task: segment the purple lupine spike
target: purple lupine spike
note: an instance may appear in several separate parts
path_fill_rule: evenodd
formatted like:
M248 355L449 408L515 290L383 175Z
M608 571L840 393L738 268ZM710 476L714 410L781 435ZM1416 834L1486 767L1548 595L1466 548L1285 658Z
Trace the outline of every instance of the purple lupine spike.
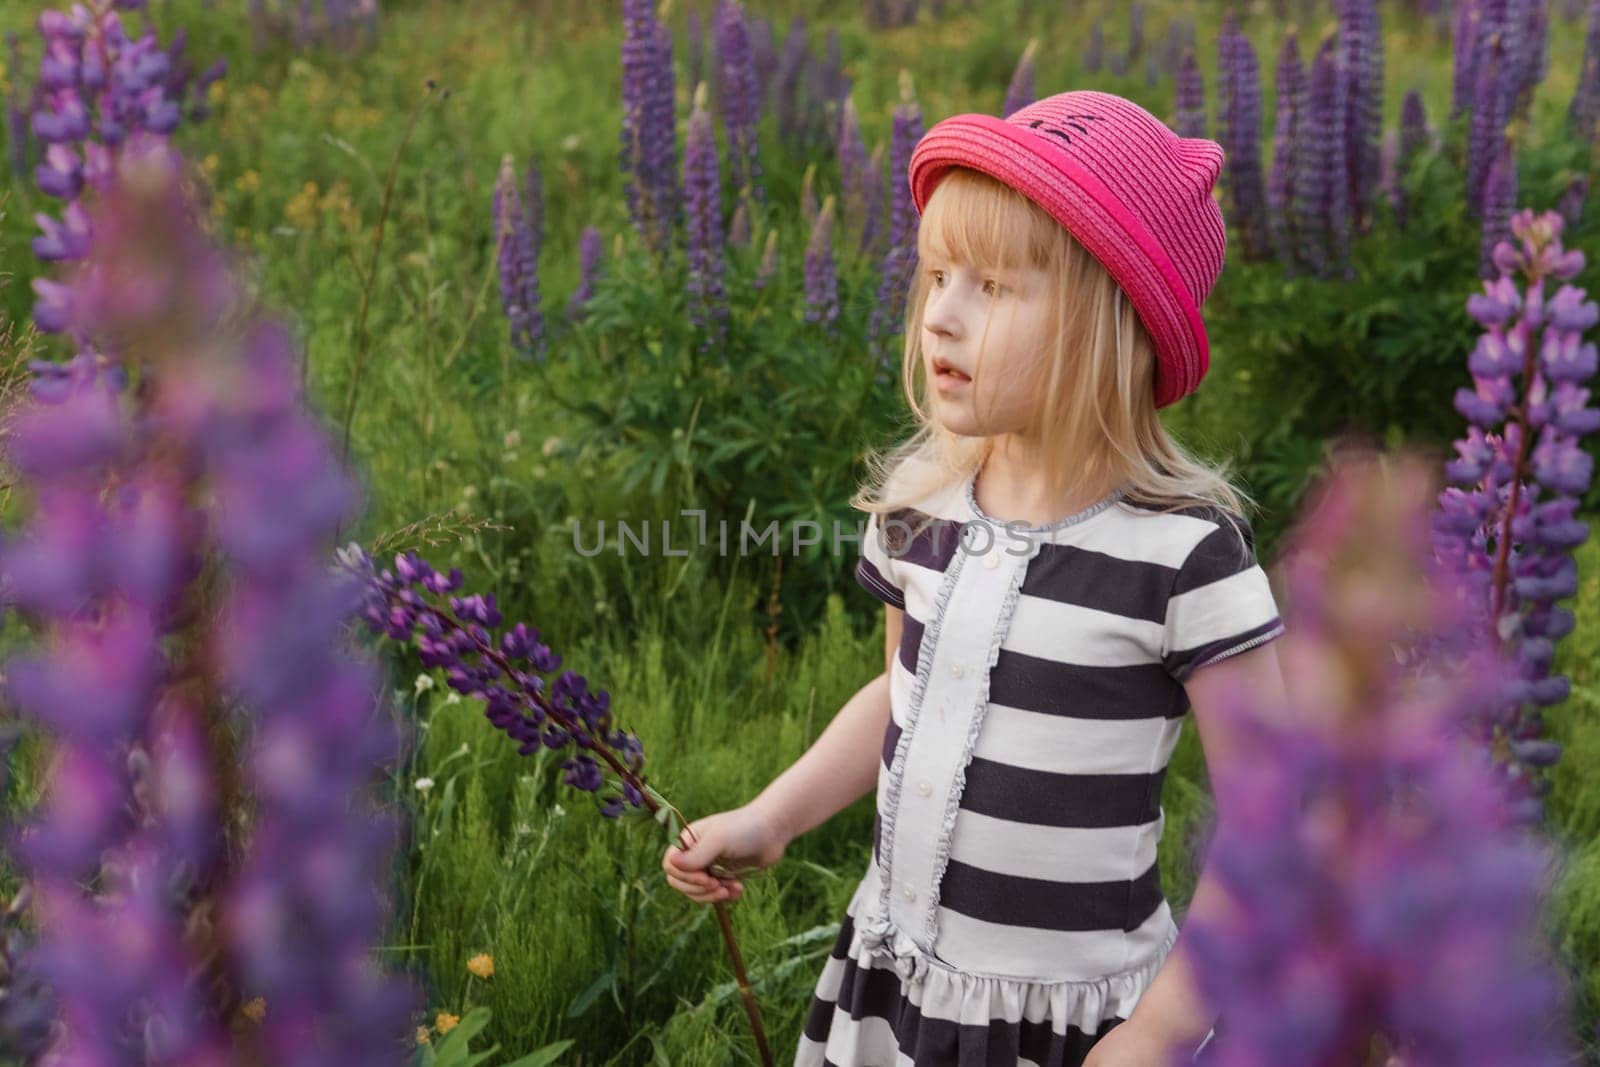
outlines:
M798 98L809 55L806 37L806 21L803 15L796 15L790 24L773 75L772 101L781 141L797 154L800 131L799 110L803 104Z
M525 217L512 158L508 153L503 157L492 195L492 218L503 308L508 321L512 348L522 358L535 358L542 363L545 357L544 327L538 279L538 260L533 233Z
M770 285L776 274L778 264L777 241L777 233L775 229L768 232L762 258L752 282L752 287L757 290L761 290Z
M1144 51L1144 36L1145 4L1140 0L1133 0L1129 7L1129 31L1127 51L1127 59L1130 64L1137 62Z
M1389 195L1396 214L1397 224L1404 230L1408 213L1408 203L1403 181L1417 154L1431 146L1432 137L1420 91L1413 89L1407 93L1402 105L1400 128L1394 142L1394 151L1388 183Z
M1162 70L1160 60L1160 53L1154 49L1149 49L1146 54L1145 67L1145 83L1147 88L1153 89L1159 84Z
M1582 64L1576 87L1568 109L1569 131L1573 137L1587 144L1600 135L1600 0L1589 0L1587 26Z
M1573 227L1578 225L1583 213L1589 188L1588 176L1580 174L1572 179L1559 201L1558 210L1567 225Z
M341 553L341 561L365 588L364 618L372 632L406 644L415 640L423 666L444 671L453 691L484 700L486 719L515 742L524 757L546 750L571 752L562 763L563 783L588 793L611 793L597 809L607 818L618 818L629 807L656 812L662 799L643 780L644 750L638 736L617 727L609 691L593 689L588 678L562 666L562 656L542 641L540 631L521 622L500 630L504 621L492 607L494 595L448 596L464 582L459 569L445 576L416 554L395 556L395 569L379 572L358 544ZM616 776L607 791L607 770Z
M603 239L600 230L592 224L584 228L579 241L579 284L569 299L566 312L570 321L579 321L584 317L587 304L593 296L603 253Z
M885 145L880 142L875 147L868 161L865 183L865 202L859 249L863 256L880 257L887 251L887 231L885 220L887 212L888 183L885 160Z
M545 202L541 169L536 158L530 156L521 191L521 206L529 235L533 257L536 263L542 252L545 235Z
M912 151L923 135L923 122L909 71L901 70L900 79L901 104L894 111L890 158L890 207L887 251L884 257L878 298L869 322L868 336L871 343L880 343L901 328L908 288L915 273L918 257L917 247L919 220L909 189L909 164ZM882 345L882 358L887 362L887 345Z
M874 179L869 169L869 159L852 98L847 96L842 109L834 153L839 161L841 196L841 217L844 229L860 238L864 231L869 185Z
M1336 58L1337 37L1331 33L1324 38L1312 66L1305 120L1300 126L1302 137L1296 148L1295 204L1294 227L1299 244L1298 260L1319 278L1330 278L1343 267L1348 272L1348 204L1341 176L1345 174L1343 122L1347 111L1342 93L1344 86Z
M1482 17L1476 0L1462 0L1456 4L1453 19L1453 64L1451 121L1472 106L1477 78L1477 53L1478 28Z
M1346 81L1345 94L1346 115L1344 124L1346 171L1345 184L1351 219L1360 231L1370 230L1374 195L1379 177L1379 138L1381 134L1384 62L1382 34L1376 0L1340 0L1338 21L1339 55Z
M1588 406L1589 390L1582 386L1597 370L1596 346L1581 335L1600 321L1600 308L1575 286L1565 285L1548 301L1543 297L1547 279L1566 281L1584 268L1583 252L1563 250L1560 238L1565 221L1555 211L1539 215L1525 209L1512 216L1510 227L1514 241L1497 244L1491 259L1500 273L1467 301L1467 311L1485 330L1468 361L1474 385L1457 393L1455 408L1470 422L1467 438L1455 443L1460 458L1445 468L1452 485L1440 495L1434 533L1435 553L1460 573L1470 575L1481 630L1508 651L1519 672L1476 726L1480 743L1506 766L1513 798L1522 817L1536 822L1547 781L1536 772L1554 759L1547 745L1534 745L1541 730L1540 710L1566 698L1571 685L1564 676L1550 674L1554 641L1572 628L1572 614L1554 604L1576 590L1576 568L1570 552L1587 538L1587 526L1574 518L1578 498L1589 486L1593 465L1577 442L1600 429L1600 410ZM1526 279L1526 292L1517 289L1518 275Z
M1506 97L1501 88L1506 60L1499 35L1494 35L1478 66L1466 164L1466 198L1469 211L1475 216L1482 217L1484 181L1504 134L1506 115L1503 109Z
M721 350L728 311L724 286L725 245L722 225L719 164L711 117L706 108L708 91L704 82L696 88L685 147L683 183L686 197L686 219L689 272L688 277L690 319L701 336L700 352L718 350L720 360L727 358Z
M1194 51L1187 48L1177 70L1175 100L1176 113L1172 128L1180 137L1203 138L1207 135L1203 78L1197 64Z
M716 49L720 79L720 107L723 117L728 148L728 169L732 188L739 191L749 186L756 201L765 199L760 180L759 147L757 136L760 113L759 87L743 6L736 0L718 0L714 18Z
M704 80L711 80L711 75L706 62L706 31L699 11L691 9L686 16L686 76L689 84L697 84Z
M626 194L636 231L657 256L664 255L671 239L678 209L674 99L670 30L657 20L653 0L623 0L624 39L622 46L623 111L621 164L626 178Z
M38 503L26 529L0 552L13 607L39 618L42 641L5 664L15 705L56 733L56 761L40 816L11 843L38 898L39 940L17 969L55 989L62 1024L46 1062L121 1064L160 1060L216 1067L253 1058L298 1067L327 1062L370 1062L374 1045L403 1047L416 990L369 964L386 925L380 887L392 861L394 830L369 793L391 773L399 742L373 663L347 652L343 634L358 591L327 571L325 553L358 496L299 390L299 360L288 329L239 312L249 301L226 256L205 239L196 205L184 199L180 161L158 139L139 133L117 154L94 202L94 247L67 282L75 329L106 353L137 353L140 390L124 392L99 359L68 374L17 414L11 456ZM239 799L225 796L216 769L229 767L251 816L242 851L225 847ZM227 1024L241 1002L261 997L274 1024L236 1037ZM248 738L213 750L223 735Z
M747 21L756 76L759 99L758 114L764 113L778 57L776 48L774 27L769 20L759 15L751 15Z
M1001 112L1001 118L1008 117L1018 110L1034 102L1035 84L1034 58L1038 47L1037 39L1030 39L1021 56L1007 89Z
M1432 140L1432 132L1429 126L1425 106L1419 90L1413 89L1406 94L1402 104L1399 149L1399 158L1407 162L1418 152L1429 147Z
M7 30L5 34L8 58L8 70L12 72L6 104L6 128L9 165L13 176L21 179L30 173L32 152L31 147L31 132L28 125L28 113L20 102L18 89L22 79L22 67L19 42L16 32Z
M831 332L839 314L838 282L832 245L832 232L836 198L828 195L819 211L805 252L805 321L812 323L820 323Z
M1219 140L1224 150L1227 163L1224 186L1231 203L1230 216L1241 233L1245 258L1264 259L1270 251L1262 173L1260 136L1261 116L1259 67L1253 44L1239 29L1236 18L1230 12L1219 38L1220 70L1227 72L1219 75Z
M1370 1061L1376 1037L1416 1064L1513 1063L1555 1067L1571 1055L1550 1019L1564 1017L1565 993L1540 919L1550 868L1560 850L1510 819L1497 774L1460 740L1462 727L1510 672L1481 638L1467 645L1453 598L1454 579L1426 555L1426 464L1409 456L1402 467L1364 458L1341 466L1318 493L1281 568L1294 589L1280 655L1345 682L1331 699L1315 700L1298 691L1270 701L1238 685L1219 702L1240 739L1242 756L1218 768L1217 819L1205 862L1235 903L1187 928L1199 986L1209 1010L1226 1019L1202 1058L1224 1067L1274 1063L1351 1064ZM1374 619L1366 609L1373 573L1395 576L1383 599L1393 609ZM1397 671L1395 653L1430 642L1442 648Z
M1536 87L1544 80L1548 67L1549 23L1549 0L1523 0L1523 9L1516 17L1525 24L1526 31L1523 35L1521 53L1517 63L1516 91L1510 113L1514 116L1526 116Z
M1091 27L1089 41L1082 57L1082 65L1085 72L1096 73L1101 70L1104 62L1104 36L1100 21L1097 19Z
M1518 177L1514 150L1510 138L1502 138L1499 149L1485 179L1481 245L1480 250L1480 276L1486 278L1493 277L1497 272L1492 255L1497 245L1510 239L1510 217L1516 204Z
M1292 27L1286 32L1275 70L1275 88L1276 96L1273 157L1272 169L1266 191L1269 231L1275 254L1287 273L1293 275L1297 266L1296 207L1297 147L1303 139L1304 112L1307 105L1307 85L1296 33Z

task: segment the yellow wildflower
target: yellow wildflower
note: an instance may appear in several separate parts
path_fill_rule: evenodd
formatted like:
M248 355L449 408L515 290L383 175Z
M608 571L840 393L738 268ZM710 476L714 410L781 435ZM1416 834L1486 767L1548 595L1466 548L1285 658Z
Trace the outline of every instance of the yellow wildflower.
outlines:
M307 181L300 192L286 204L284 213L288 221L297 229L308 230L315 228L317 220L318 185L313 181Z
M201 168L203 172L208 178L213 178L219 166L219 157L214 153L209 153L202 159Z
M429 1028L425 1026L418 1026L416 1033L416 1043L419 1045L427 1045L431 1044L430 1033Z
M258 996L244 1004L241 1010L242 1015L253 1023L260 1024L266 1016L266 1003L263 997Z
M209 83L206 91L208 103L213 106L220 104L225 97L226 93L226 84L223 80L219 79Z
M253 192L260 188L260 177L259 172L252 168L246 170L237 177L234 182L235 188L243 192Z
M487 979L494 975L494 961L491 955L484 953L475 956L467 962L466 967L471 973L480 978Z
M441 1035L447 1033L455 1027L460 1021L458 1016L445 1012L439 1012L436 1017L435 1024L436 1028Z

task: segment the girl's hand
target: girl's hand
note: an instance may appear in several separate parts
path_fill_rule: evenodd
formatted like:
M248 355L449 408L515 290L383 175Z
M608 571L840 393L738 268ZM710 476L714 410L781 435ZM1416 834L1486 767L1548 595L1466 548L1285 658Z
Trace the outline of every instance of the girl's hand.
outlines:
M1161 1067L1174 1062L1176 1050L1130 1018L1114 1027L1093 1045L1083 1063L1083 1067Z
M682 845L670 845L663 856L662 867L669 884L696 903L715 903L739 898L744 886L737 876L771 867L782 857L789 838L787 832L760 811L747 805L690 822L681 836Z

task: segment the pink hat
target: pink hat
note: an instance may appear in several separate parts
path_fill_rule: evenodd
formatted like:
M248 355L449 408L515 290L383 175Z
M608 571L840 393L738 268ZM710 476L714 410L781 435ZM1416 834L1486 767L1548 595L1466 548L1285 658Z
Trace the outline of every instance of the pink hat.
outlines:
M1199 309L1222 270L1226 244L1223 216L1212 192L1225 158L1221 145L1203 138L1182 138L1143 108L1122 97L1091 89L1059 93L1020 109L1005 120L982 114L956 114L937 123L918 142L909 161L909 181L919 217L940 178L954 165L981 171L1018 190L1049 212L1103 265L1129 296L1158 350L1154 405L1160 409L1195 390L1210 364L1207 334Z

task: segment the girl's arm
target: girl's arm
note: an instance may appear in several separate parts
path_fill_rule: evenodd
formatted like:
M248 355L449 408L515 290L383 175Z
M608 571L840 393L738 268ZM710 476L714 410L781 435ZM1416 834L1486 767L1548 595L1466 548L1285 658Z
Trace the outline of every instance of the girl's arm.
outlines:
M903 610L886 605L885 672L865 684L841 709L810 749L766 787L749 805L762 812L792 840L820 824L876 787L883 743L890 716L890 671L902 637Z
M1092 1048L1084 1067L1108 1067L1169 1062L1174 1053L1191 1056L1216 1020L1200 994L1185 940L1182 934L1126 1022L1116 1027ZM1285 687L1275 641L1269 643L1195 670L1185 684L1208 766L1216 769L1232 758L1234 739L1224 717L1217 713L1228 687L1245 686L1260 696L1265 707L1284 707ZM1196 919L1207 920L1227 910L1232 900L1208 864L1202 871L1183 925Z

